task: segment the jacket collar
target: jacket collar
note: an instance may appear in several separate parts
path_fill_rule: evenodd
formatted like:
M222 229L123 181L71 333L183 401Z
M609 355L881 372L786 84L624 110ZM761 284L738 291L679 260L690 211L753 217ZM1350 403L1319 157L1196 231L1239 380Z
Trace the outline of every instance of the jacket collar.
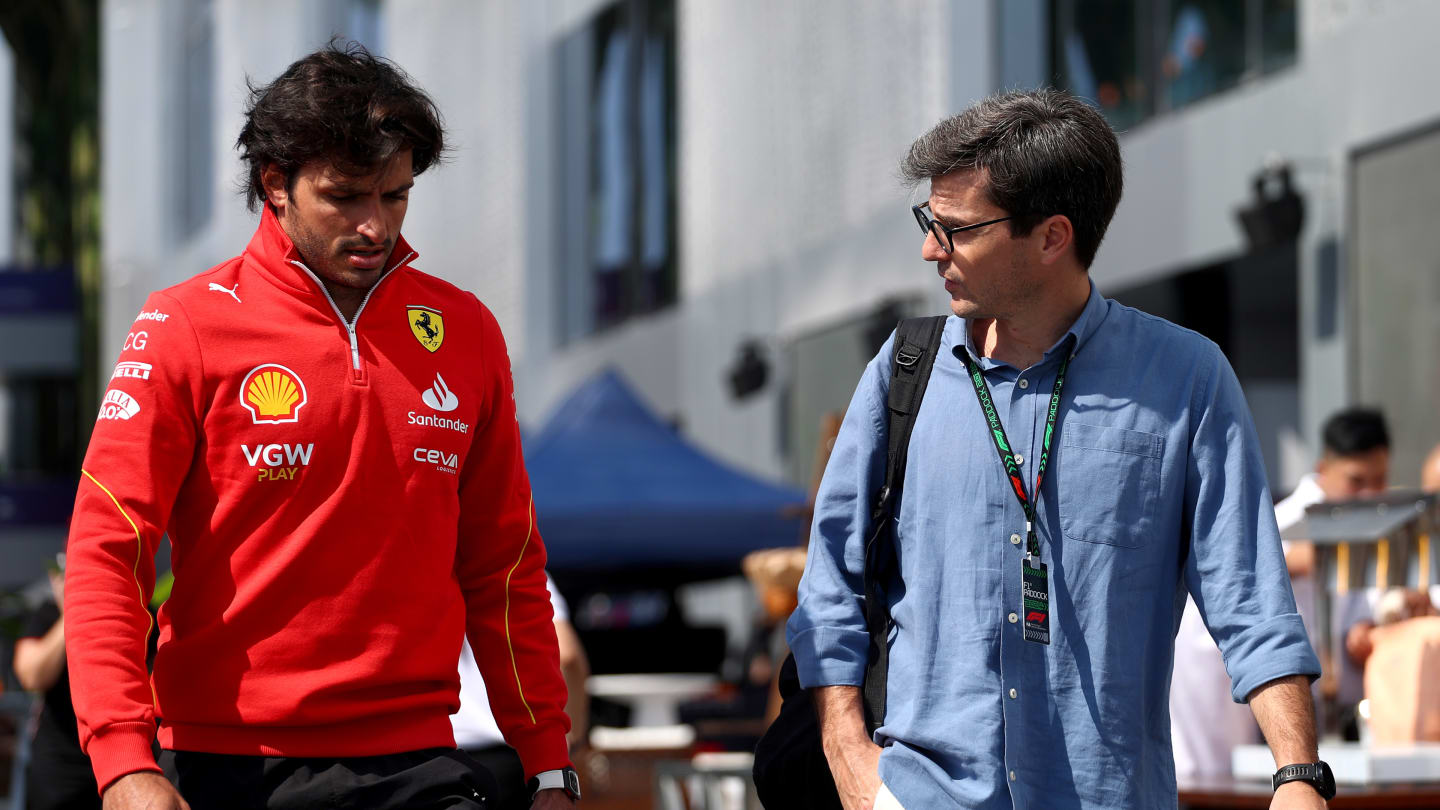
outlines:
M292 262L304 263L303 259L281 225L271 206L264 204L261 220L244 253L264 275L277 284L294 292L324 297L313 276ZM400 234L390 255L391 265L387 267L381 278L414 260L418 255Z

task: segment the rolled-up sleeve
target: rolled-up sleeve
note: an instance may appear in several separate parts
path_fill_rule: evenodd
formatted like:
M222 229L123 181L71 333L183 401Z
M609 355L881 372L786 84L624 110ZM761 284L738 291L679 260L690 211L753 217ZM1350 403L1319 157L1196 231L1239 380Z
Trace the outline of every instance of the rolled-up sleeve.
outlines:
M1304 675L1314 680L1321 669L1295 605L1255 429L1236 376L1218 348L1211 352L1209 373L1200 375L1192 404L1191 444L1185 491L1186 519L1192 546L1184 568L1185 583L1222 653L1231 682L1234 701L1241 702L1257 687L1281 677Z
M798 605L786 628L802 687L863 684L869 640L863 612L863 585L864 543L869 525L872 498L884 479L888 428L887 403L893 334L865 370L850 403L824 473L817 495L806 567L799 589Z

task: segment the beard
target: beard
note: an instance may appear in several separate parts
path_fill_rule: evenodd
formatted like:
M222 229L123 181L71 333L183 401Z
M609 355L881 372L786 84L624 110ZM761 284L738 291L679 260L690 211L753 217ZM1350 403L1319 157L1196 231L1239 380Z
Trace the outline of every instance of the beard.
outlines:
M376 283L383 273L385 263L376 269L355 268L346 259L346 250L370 248L376 247L364 240L346 240L333 249L331 240L309 229L296 211L290 211L285 229L305 265L326 283L354 289L367 290ZM387 263L392 246L388 243L382 246Z

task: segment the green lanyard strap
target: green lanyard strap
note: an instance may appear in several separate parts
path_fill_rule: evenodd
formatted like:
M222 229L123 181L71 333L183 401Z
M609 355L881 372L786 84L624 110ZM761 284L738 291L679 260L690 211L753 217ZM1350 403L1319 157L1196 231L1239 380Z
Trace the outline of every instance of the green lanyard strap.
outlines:
M962 349L959 353L969 375L999 457L1027 520L1027 556L1037 557L1040 551L1037 534L1035 530L1036 516L1035 506L1048 462L1055 426L1057 421L1062 390L1072 353L1067 350L1057 373L1046 418L1041 454L1037 467L1034 502L1026 493L1024 481L993 402L990 391L978 364L971 361L967 351Z

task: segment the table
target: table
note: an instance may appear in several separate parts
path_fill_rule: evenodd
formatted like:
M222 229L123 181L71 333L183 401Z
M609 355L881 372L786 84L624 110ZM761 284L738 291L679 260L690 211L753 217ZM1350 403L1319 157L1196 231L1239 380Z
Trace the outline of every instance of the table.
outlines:
M1261 782L1239 781L1229 777L1216 777L1204 779L1186 780L1179 785L1179 802L1182 810L1227 810L1234 808L1264 810L1269 807L1273 792L1269 784ZM1330 810L1433 810L1440 807L1440 782L1435 783L1395 784L1368 786L1342 786L1334 799L1329 802Z
M654 789L656 768L659 762L694 756L694 749L630 750L607 751L591 748L582 748L573 755L575 766L580 773L584 798L579 806L588 810L653 810L655 804Z
M631 726L660 726L673 725L678 722L678 708L681 703L710 694L719 683L719 678L714 674L623 674L591 676L587 682L587 690L590 695L627 703L632 709Z

